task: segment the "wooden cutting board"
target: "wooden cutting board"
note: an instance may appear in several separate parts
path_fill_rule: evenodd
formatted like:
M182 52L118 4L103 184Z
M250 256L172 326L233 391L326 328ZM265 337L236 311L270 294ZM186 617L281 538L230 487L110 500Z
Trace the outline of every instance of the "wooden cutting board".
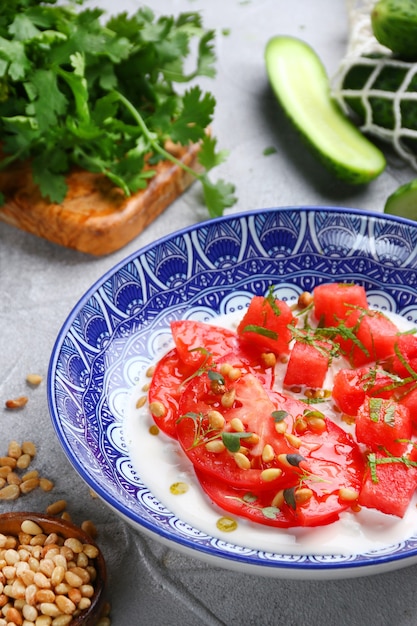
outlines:
M105 255L120 249L139 234L178 197L189 187L194 178L177 165L169 161L162 161L154 168L157 173L150 179L146 188L126 198L120 189L115 188L105 176L76 169L67 176L68 192L66 198L61 204L50 203L43 199L32 179L30 166L24 163L0 172L0 188L7 201L0 208L0 220L58 244L97 256ZM197 161L199 144L192 144L186 148L172 145L166 148L179 159L195 170L202 171Z

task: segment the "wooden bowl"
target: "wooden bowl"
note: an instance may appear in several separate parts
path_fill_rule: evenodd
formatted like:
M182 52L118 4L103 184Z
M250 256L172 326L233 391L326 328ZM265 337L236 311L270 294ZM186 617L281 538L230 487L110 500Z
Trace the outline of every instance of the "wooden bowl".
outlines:
M40 513L28 512L15 512L0 514L0 534L18 536L21 531L21 525L23 521L30 520L38 524L43 530L45 534L56 533L66 539L72 537L76 538L83 543L94 545L99 548L92 538L80 528L69 522L58 518ZM84 610L70 622L70 626L95 626L101 614L105 598L104 596L107 578L106 567L104 557L99 549L98 555L94 560L94 564L97 572L97 576L94 582L94 594L91 599L91 604L89 608Z

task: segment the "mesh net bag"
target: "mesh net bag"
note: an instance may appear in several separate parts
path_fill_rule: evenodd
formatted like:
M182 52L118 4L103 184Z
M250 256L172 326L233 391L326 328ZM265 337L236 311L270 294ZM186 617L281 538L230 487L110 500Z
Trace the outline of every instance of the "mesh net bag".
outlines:
M356 114L360 129L365 133L390 143L401 157L417 170L417 63L406 62L394 58L390 50L380 44L373 35L370 15L376 0L346 0L349 20L349 38L346 54L333 81L332 95L344 112L349 115Z

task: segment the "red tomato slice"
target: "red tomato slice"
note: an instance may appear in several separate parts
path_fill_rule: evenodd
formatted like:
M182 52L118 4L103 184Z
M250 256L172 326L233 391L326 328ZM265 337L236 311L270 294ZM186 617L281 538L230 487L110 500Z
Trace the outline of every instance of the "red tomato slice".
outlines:
M359 495L364 467L361 453L351 437L331 421L327 420L327 429L322 435L310 433L303 438L303 443L298 452L305 457L311 470L303 476L299 476L297 483L284 490L271 489L259 491L233 487L220 479L216 480L209 474L196 468L196 474L201 486L211 500L225 511L251 520L261 524L278 527L292 527L296 526L311 527L328 524L337 520L341 512L349 508Z
M181 393L181 384L185 378L185 374L181 369L182 364L179 358L177 350L174 348L165 355L157 364L151 383L148 394L150 409L153 418L156 424L164 433L173 438L176 438L176 421L178 417L178 406Z
M278 454L293 454L298 452L284 437L276 432L273 413L277 408L256 377L251 374L245 374L236 382L225 381L226 385L219 392L217 384L213 385L208 375L204 374L190 381L180 399L179 410L180 417L177 426L177 438L184 451L195 467L207 474L227 482L232 486L247 488L268 489L274 487L288 486L295 483L300 470L281 466L277 459ZM214 429L209 412L214 410L218 412L224 417L225 425ZM222 405L222 399L225 392L235 393L235 399L232 405L227 408ZM262 454L266 445L270 445L274 452L273 459L264 461ZM235 441L237 448L235 453L224 445L225 437ZM264 469L277 469L276 476L269 475L267 481L263 473ZM240 433L236 431L235 423L242 424L244 431ZM213 439L220 445L220 450L212 448ZM240 453L240 445L248 450L247 455Z
M172 328L177 347L169 351L157 364L151 383L148 395L152 415L157 426L166 434L171 437L176 438L176 421L179 417L178 410L179 397L184 390L182 385L190 376L197 375L200 367L204 364L208 369L212 363L214 369L214 360L218 363L229 363L233 366L252 373L257 377L266 388L271 389L274 381L274 368L266 366L258 354L238 344L236 333L222 328L192 321L172 322ZM158 410L152 410L152 403L158 403ZM203 348L192 353L193 347Z
M171 330L178 353L179 357L183 363L196 369L209 362L215 361L218 357L231 352L237 347L238 343L236 333L230 330L202 322L190 320L180 320L171 322Z

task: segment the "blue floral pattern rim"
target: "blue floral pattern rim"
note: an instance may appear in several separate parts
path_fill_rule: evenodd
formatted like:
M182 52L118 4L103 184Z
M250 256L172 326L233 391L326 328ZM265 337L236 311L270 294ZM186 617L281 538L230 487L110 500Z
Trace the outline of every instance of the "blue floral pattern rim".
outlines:
M278 285L285 297L291 299L323 282L345 281L363 284L374 307L400 314L417 325L417 224L409 220L355 209L311 206L260 209L210 220L171 234L135 252L108 272L88 290L69 315L58 336L51 357L48 375L48 400L51 417L58 439L74 468L91 488L112 508L131 525L178 549L226 567L241 568L271 575L322 576L350 576L403 567L417 561L417 533L406 541L362 554L317 556L265 553L210 536L180 520L157 500L135 472L123 438L123 413L126 401L141 372L152 362L155 342L168 335L170 321L191 315L206 320L233 311L254 294L266 294L270 285Z

